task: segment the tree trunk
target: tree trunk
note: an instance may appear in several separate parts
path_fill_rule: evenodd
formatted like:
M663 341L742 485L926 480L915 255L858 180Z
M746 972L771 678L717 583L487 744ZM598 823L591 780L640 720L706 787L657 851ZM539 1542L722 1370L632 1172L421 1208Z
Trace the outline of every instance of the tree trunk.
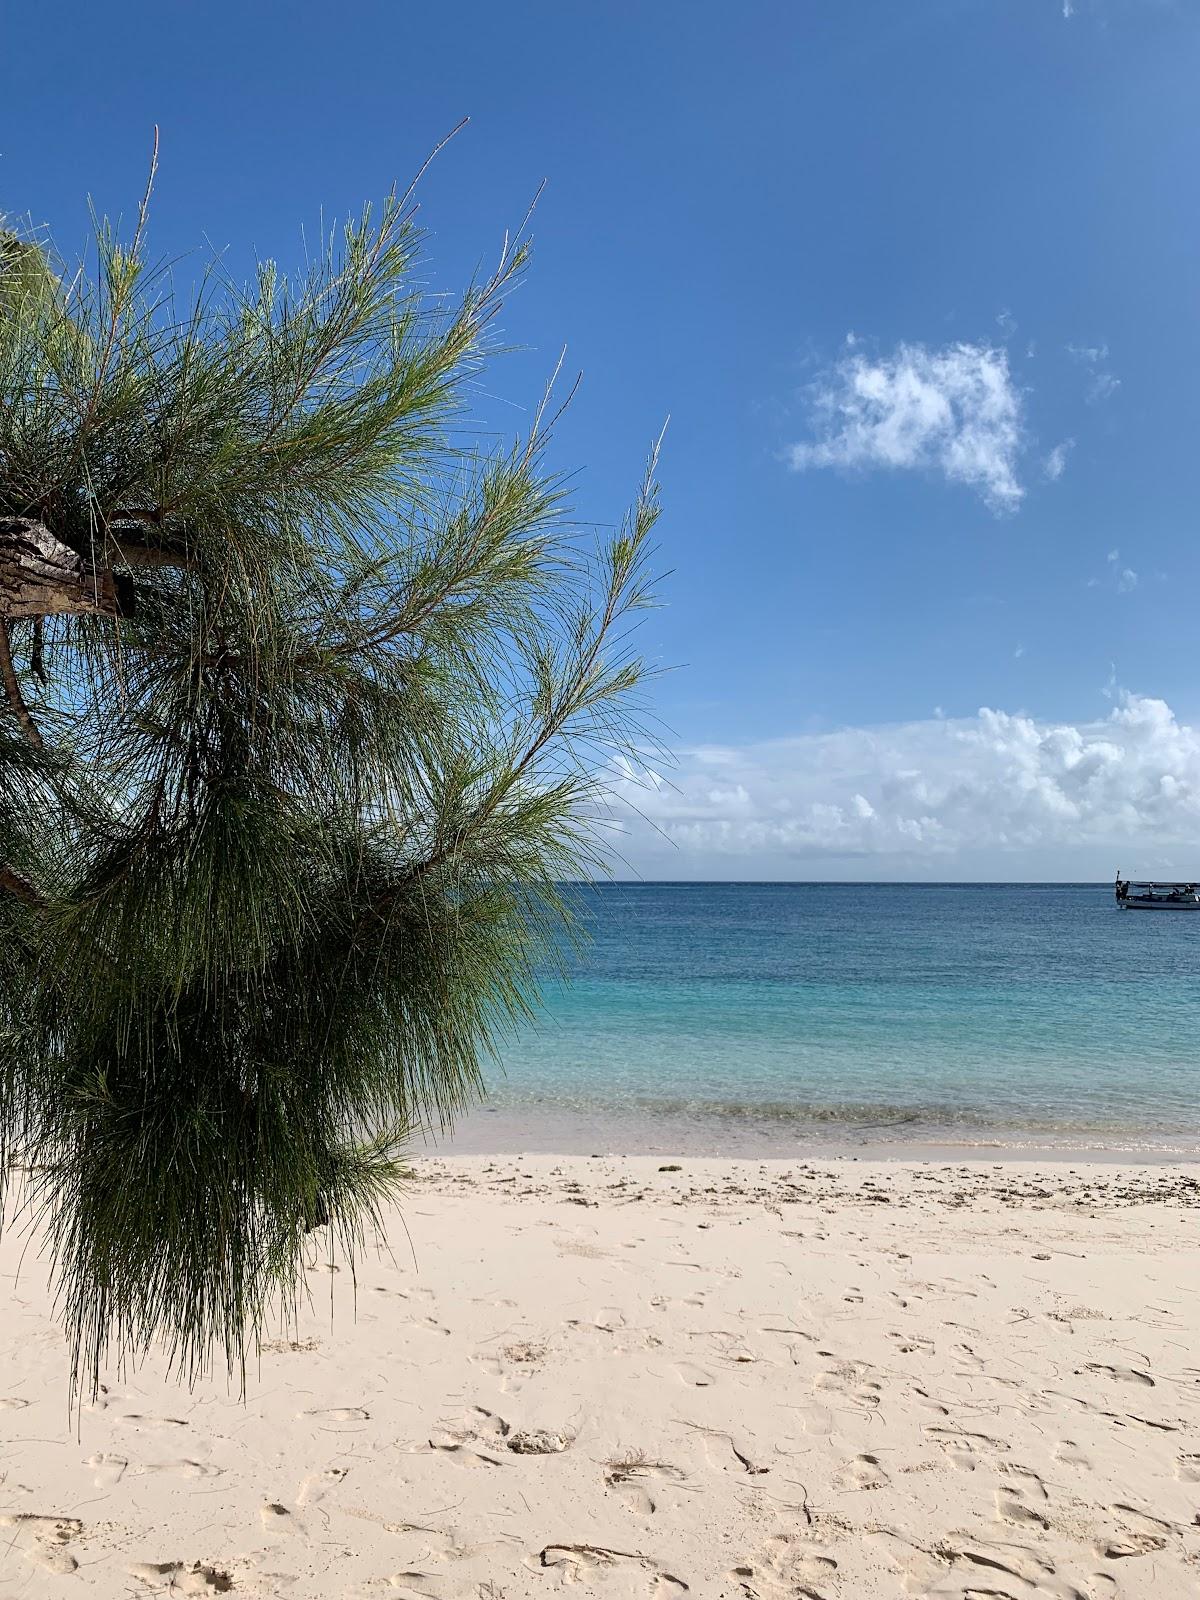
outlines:
M45 525L35 519L0 516L0 618L21 618L65 614L83 614L116 617L120 610L113 574L105 567L93 569L76 551L59 540Z

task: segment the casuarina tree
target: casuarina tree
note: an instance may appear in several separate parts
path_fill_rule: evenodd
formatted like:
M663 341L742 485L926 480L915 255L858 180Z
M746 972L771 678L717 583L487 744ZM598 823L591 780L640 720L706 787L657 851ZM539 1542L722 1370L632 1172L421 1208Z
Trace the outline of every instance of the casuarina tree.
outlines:
M236 1374L269 1316L296 1306L310 1233L355 1256L403 1179L402 1153L419 1129L448 1124L476 1095L499 1040L537 1008L539 975L562 947L571 907L561 886L602 866L607 779L640 745L641 662L628 635L648 597L644 565L657 506L652 467L617 532L594 545L577 527L546 459L547 407L517 443L484 450L466 412L502 297L526 265L525 244L507 242L495 272L448 304L421 289L421 242L408 199L395 197L334 235L297 279L265 262L248 290L212 270L187 298L145 260L145 202L128 244L102 225L93 269L67 272L42 240L0 235L0 1163L13 1180L8 1205L47 1238L78 1377L94 1385L104 1362L163 1344L187 1377L225 1360Z

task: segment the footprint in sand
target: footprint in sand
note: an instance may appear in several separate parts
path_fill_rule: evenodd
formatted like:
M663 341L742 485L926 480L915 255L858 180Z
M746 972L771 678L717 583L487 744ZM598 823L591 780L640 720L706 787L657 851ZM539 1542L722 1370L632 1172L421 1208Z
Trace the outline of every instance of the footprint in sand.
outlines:
M1003 1540L970 1539L956 1533L928 1547L894 1530L880 1529L867 1536L872 1542L879 1541L899 1573L905 1594L918 1597L951 1596L961 1600L1024 1600L1036 1596L1059 1600L1101 1600L1117 1591L1109 1576L1097 1574L1086 1580L1065 1569L1042 1548Z
M1006 1452L1009 1447L1005 1442L985 1434L954 1429L947 1426L927 1425L922 1429L926 1437L943 1449L954 1466L966 1471L974 1471L978 1465L980 1455L992 1455Z
M126 1458L116 1455L101 1452L88 1458L85 1464L95 1472L94 1483L100 1487L114 1487L124 1475L129 1465Z
M459 1439L473 1439L496 1443L506 1440L512 1431L511 1424L499 1414L479 1405L473 1405L464 1413L455 1434Z
M319 1418L327 1421L350 1422L361 1422L370 1420L370 1413L364 1407L345 1407L319 1408L299 1413L297 1415Z
M698 1427L709 1466L716 1471L738 1473L743 1473L753 1477L762 1475L770 1471L770 1467L752 1456L750 1452L752 1447L746 1442L736 1442L730 1434L717 1430Z
M1178 1480L1184 1482L1200 1482L1200 1454L1184 1453L1177 1458L1175 1475Z
M444 1435L439 1437L435 1434L429 1438L428 1447L443 1454L457 1465L469 1468L496 1468L502 1466L502 1460L458 1439Z
M664 1485L680 1485L686 1480L682 1470L668 1463L650 1460L639 1454L609 1463L605 1471L605 1482L630 1509L642 1515L653 1515L659 1506L657 1497Z
M128 1473L137 1476L157 1473L180 1476L191 1479L213 1478L222 1475L225 1469L212 1464L186 1458L163 1462L130 1463L128 1459L118 1454L101 1452L88 1459L86 1465L94 1470L94 1482L98 1487L112 1488Z
M904 1335L897 1332L892 1332L887 1336L893 1341L898 1354L912 1354L931 1355L935 1353L935 1345L932 1340L922 1336L912 1335Z
M212 1464L187 1458L165 1462L140 1464L130 1469L139 1474L157 1473L177 1475L192 1479L203 1479L221 1476L225 1469Z
M1034 1593L1060 1595L1064 1597L1078 1595L1080 1591L1065 1583L1060 1586L1051 1582L1056 1576L1056 1563L1030 1548L1008 1543L992 1543L983 1539L956 1543L946 1540L939 1549L954 1566L964 1568L968 1579L963 1593L1006 1594L1009 1584L997 1585L996 1575L1017 1582Z
M27 1552L27 1559L44 1571L57 1576L65 1576L73 1573L78 1569L79 1561L67 1550L60 1547L43 1547L39 1546Z
M78 1569L78 1561L66 1546L83 1533L83 1523L77 1518L35 1513L11 1513L0 1515L0 1528L12 1528L17 1539L23 1534L33 1541L24 1552L27 1560L51 1575L69 1575Z
M997 1519L1016 1526L1035 1527L1045 1531L1049 1529L1049 1522L1041 1512L1027 1502L1020 1487L1014 1485L1010 1488L996 1490L994 1495Z
M506 1365L499 1355L490 1351L477 1351L470 1354L469 1359L472 1365L477 1367L488 1375L501 1381L503 1388L508 1375Z
M447 1600L464 1600L468 1594L479 1595L478 1586L468 1585L447 1575L415 1569L392 1573L385 1581L390 1588L402 1590L409 1595L429 1596L431 1600L443 1597Z
M1096 1373L1112 1380L1150 1387L1155 1387L1155 1380L1150 1374L1132 1367L1102 1363L1087 1363L1082 1370Z
M1015 1463L1001 1462L998 1468L1007 1479L1014 1480L1017 1490L1031 1501L1048 1501L1050 1497L1043 1480L1033 1469Z
M1178 1535L1179 1527L1173 1523L1124 1503L1115 1503L1110 1509L1122 1522L1136 1530L1138 1535L1153 1540L1161 1539L1165 1544L1167 1537Z
M816 1438L828 1439L834 1431L834 1419L832 1411L820 1405L797 1405L793 1404L786 1407L789 1414L798 1425L804 1434Z
M771 1537L754 1559L732 1569L727 1575L730 1581L737 1584L748 1600L824 1600L824 1591L816 1586L833 1578L837 1570L837 1561L816 1549L807 1541L790 1533Z
M912 1392L917 1398L917 1402L921 1409L931 1412L942 1417L950 1416L950 1408L934 1399L927 1391L914 1385Z
M490 1452L503 1450L512 1431L510 1425L505 1419L481 1406L472 1406L457 1423L447 1425L429 1437L428 1448L444 1453L458 1465L473 1468L502 1466L502 1458Z
M1167 1541L1163 1536L1144 1533L1128 1533L1122 1532L1096 1541L1095 1549L1097 1554L1107 1559L1119 1559L1137 1557L1160 1551L1166 1547Z
M510 1541L502 1538L479 1542L463 1537L460 1530L452 1528L444 1533L422 1529L429 1536L416 1559L441 1570L415 1566L371 1582L369 1587L373 1589L383 1585L409 1593L456 1600L475 1600L494 1595L497 1600L506 1592L493 1583L480 1583L478 1578L460 1577L445 1569L472 1563L488 1568L495 1566L502 1553L510 1550ZM383 1527L394 1534L412 1530L403 1525L383 1523Z
M833 1480L835 1488L844 1491L880 1490L891 1482L875 1455L863 1454L844 1464L835 1475Z
M333 1466L320 1473L309 1476L302 1481L296 1496L297 1505L315 1505L321 1503L347 1476L348 1468Z
M526 1565L557 1571L564 1583L591 1582L598 1578L603 1578L615 1569L623 1569L629 1577L639 1576L641 1592L647 1596L677 1596L689 1591L689 1585L663 1568L649 1557L636 1553L582 1543L564 1543L545 1546L536 1557L529 1558Z
M450 1337L452 1330L432 1317L419 1317L400 1324L399 1328L405 1333L432 1335L436 1337Z
M986 1369L986 1363L978 1354L972 1345L964 1343L957 1343L952 1347L955 1358L959 1365L959 1371L975 1374L982 1374Z
M859 1362L845 1362L815 1377L813 1381L814 1394L824 1397L834 1396L861 1409L873 1409L881 1403L882 1385L869 1375L876 1370L867 1364Z
M76 1517L61 1516L51 1513L18 1512L0 1514L0 1528L11 1528L27 1532L41 1538L51 1539L64 1543L80 1535L83 1529L82 1521Z
M183 1561L137 1563L126 1568L128 1574L157 1589L166 1589L168 1593L186 1595L206 1595L228 1592L234 1588L230 1574L222 1569L196 1562L189 1568Z
M866 1534L865 1541L882 1547L889 1561L900 1575L904 1595L926 1596L945 1580L948 1559L923 1546L908 1536L887 1528L874 1528Z
M1061 1440L1055 1445L1053 1453L1054 1457L1065 1464L1085 1469L1090 1469L1092 1464L1091 1459L1073 1440Z
M519 1341L498 1351L482 1350L473 1353L469 1358L473 1365L497 1380L503 1393L514 1392L524 1386L530 1378L539 1372L546 1358L547 1346L533 1341Z

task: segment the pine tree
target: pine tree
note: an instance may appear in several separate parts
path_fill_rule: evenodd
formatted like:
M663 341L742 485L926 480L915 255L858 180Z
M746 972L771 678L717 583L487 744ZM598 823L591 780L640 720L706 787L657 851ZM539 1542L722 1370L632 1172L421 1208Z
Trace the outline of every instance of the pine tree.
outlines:
M408 196L346 225L298 279L265 262L248 290L212 271L188 304L145 258L146 202L129 245L101 225L95 269L66 276L44 244L10 233L0 243L0 1171L19 1174L11 1199L48 1241L79 1380L96 1385L103 1364L163 1344L189 1379L221 1360L241 1375L268 1316L295 1309L311 1230L354 1258L403 1184L403 1150L421 1128L444 1127L477 1096L497 1044L538 1006L538 979L571 929L564 884L603 866L606 774L642 741L638 690L646 671L628 636L648 596L644 561L658 506L652 466L618 533L594 549L580 534L546 458L546 405L526 438L487 453L467 428L466 391L491 353L490 326L528 251L507 241L496 271L449 307L420 291L421 240Z

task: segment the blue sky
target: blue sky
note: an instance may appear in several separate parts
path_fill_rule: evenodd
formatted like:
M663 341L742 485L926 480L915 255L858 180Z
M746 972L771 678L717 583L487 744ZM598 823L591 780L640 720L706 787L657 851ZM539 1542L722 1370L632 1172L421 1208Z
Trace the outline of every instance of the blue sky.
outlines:
M301 226L345 213L410 176L431 144L465 114L473 119L422 184L431 288L457 287L495 248L543 178L532 276L504 310L504 336L521 349L493 371L480 410L491 428L519 426L563 346L585 382L555 445L586 519L616 517L667 413L661 563L673 572L645 642L674 671L656 698L679 760L667 783L636 791L653 828L635 823L624 849L637 871L678 877L1055 877L1200 868L1200 641L1190 615L1200 573L1195 527L1200 471L1200 215L1193 184L1200 162L1200 9L1186 0L891 0L486 6L126 4L9 10L4 27L0 208L47 224L66 254L85 243L89 194L101 210L132 212L144 177L153 123L163 131L151 248L163 256L218 245L236 272L256 253L297 261Z

